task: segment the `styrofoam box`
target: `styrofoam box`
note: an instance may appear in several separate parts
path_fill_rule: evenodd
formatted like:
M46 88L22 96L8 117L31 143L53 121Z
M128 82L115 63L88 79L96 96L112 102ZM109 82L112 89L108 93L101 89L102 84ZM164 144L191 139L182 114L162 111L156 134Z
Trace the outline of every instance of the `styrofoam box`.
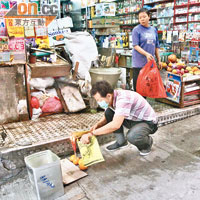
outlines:
M64 189L62 179L62 177L60 159L58 156L49 150L45 150L47 151L42 151L25 157L25 163L27 168L30 181L32 185L35 190L38 200L53 200L63 195L64 195Z

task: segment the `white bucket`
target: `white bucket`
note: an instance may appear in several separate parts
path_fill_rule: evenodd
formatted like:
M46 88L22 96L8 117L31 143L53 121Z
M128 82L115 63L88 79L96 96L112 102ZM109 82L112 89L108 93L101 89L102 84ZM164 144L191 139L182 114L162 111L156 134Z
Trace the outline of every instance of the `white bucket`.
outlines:
M36 153L35 153L26 157L25 156L25 161L30 181L36 192L38 200L53 200L63 195L64 195L64 189L62 179L62 177L60 159L57 155L48 150L40 152Z

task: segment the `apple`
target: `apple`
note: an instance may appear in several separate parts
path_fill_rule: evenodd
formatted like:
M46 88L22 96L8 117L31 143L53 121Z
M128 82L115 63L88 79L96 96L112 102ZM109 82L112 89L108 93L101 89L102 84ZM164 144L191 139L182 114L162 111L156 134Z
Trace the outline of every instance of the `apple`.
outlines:
M193 71L189 71L190 74L193 74Z
M181 71L180 74L183 75L184 75L184 71Z
M184 72L186 70L183 68L182 67L181 72Z
M173 64L171 62L167 65L170 67L172 67Z
M190 67L186 67L186 70L191 71L193 69Z
M171 67L167 67L167 71L172 72L172 68Z
M176 73L179 74L180 74L181 70L180 69L176 69Z
M173 69L172 72L173 74L177 74L177 70L175 69Z
M185 69L184 71L185 73L189 73L189 70Z

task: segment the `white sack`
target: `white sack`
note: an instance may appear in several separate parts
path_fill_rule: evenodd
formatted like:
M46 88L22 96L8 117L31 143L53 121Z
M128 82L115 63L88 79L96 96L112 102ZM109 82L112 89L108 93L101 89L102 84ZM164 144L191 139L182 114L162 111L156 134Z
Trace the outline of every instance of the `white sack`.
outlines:
M85 79L86 80L91 81L91 76L90 78L89 70L91 66L92 61L94 61L98 59L98 52L97 47L95 41L91 35L87 32L74 32L66 34L65 47L66 53L67 51L70 56L71 61L72 59L73 65L73 70L75 67L75 63L79 61L78 75L81 79Z

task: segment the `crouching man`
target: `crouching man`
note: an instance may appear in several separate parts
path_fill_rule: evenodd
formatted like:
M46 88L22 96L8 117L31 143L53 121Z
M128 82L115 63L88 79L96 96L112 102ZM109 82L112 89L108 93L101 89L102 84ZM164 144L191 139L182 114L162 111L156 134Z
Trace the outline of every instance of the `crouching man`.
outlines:
M127 90L113 90L111 86L108 82L104 81L100 81L93 85L91 90L91 94L96 100L100 107L105 108L105 114L102 119L91 128L91 132L82 136L81 141L84 143L89 143L91 135L99 135L108 134L113 132L116 136L116 140L114 144L107 146L106 149L110 151L118 149L127 146L128 142L134 145L139 149L140 155L144 156L149 154L153 143L153 139L150 135L155 133L157 130L157 118L155 113L153 109L147 101L139 94L133 91ZM127 137L125 137L123 127L124 126L129 129L127 133Z

